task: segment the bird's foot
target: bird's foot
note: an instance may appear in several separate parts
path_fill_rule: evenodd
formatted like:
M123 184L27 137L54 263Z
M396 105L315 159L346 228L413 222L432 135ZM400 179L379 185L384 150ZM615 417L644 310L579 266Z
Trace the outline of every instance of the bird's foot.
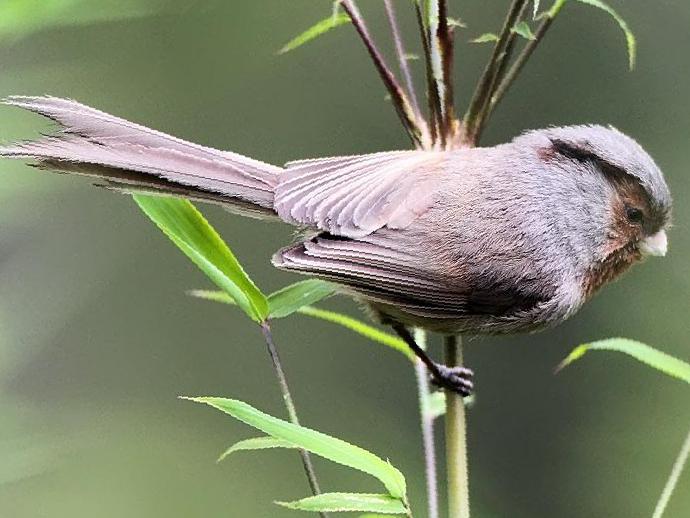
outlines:
M431 383L439 388L448 389L464 397L470 396L474 390L474 382L473 384L474 373L472 370L462 366L452 367L437 363L434 363L436 372L431 372Z

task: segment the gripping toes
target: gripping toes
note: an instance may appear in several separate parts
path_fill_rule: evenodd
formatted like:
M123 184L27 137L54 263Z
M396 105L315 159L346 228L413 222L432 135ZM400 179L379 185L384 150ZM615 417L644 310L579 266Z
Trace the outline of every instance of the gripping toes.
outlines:
M450 367L440 364L436 364L436 368L437 372L431 374L431 383L438 387L451 390L459 394L464 397L471 395L474 390L474 385L473 381L474 375L473 371L467 368L461 366L455 367Z

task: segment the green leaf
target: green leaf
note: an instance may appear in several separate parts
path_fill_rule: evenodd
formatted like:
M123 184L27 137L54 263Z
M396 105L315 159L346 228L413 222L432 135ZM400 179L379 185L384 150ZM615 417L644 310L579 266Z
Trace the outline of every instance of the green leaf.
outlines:
M316 431L281 420L262 412L242 401L215 397L195 397L193 398L181 398L209 405L275 438L283 440L332 461L361 471L371 475L381 481L391 495L396 498L404 499L406 492L406 483L403 474L390 464L370 452L341 440Z
M607 4L601 0L575 0L581 3L596 7L606 12L617 22L624 34L626 39L630 70L634 69L636 58L636 40L634 35L625 21L616 11Z
M448 17L447 22L448 27L453 28L467 28L467 26L461 19Z
M668 375L690 383L690 364L685 362L642 343L633 340L622 338L612 338L578 346L560 363L556 370L559 371L579 359L591 350L601 350L621 352L629 355L637 360L646 364Z
M321 309L310 306L305 306L298 309L297 313L309 316L340 325L361 335L371 340L387 346L403 354L411 361L415 361L415 355L403 340L391 334L380 330L357 319L335 312ZM195 297L211 301L229 304L236 304L225 292L202 290L192 290L187 293Z
M336 13L320 21L290 41L280 49L279 54L283 54L293 50L309 42L331 30L345 24L350 23L350 19L348 15L343 13Z
M231 454L240 451L251 451L268 449L283 448L293 449L298 447L287 441L270 437L259 437L240 441L234 444L224 451L217 460L217 462L221 462Z
M295 510L318 512L370 512L382 514L407 514L405 506L401 500L387 495L352 493L325 493L318 495L291 502L275 502L280 505Z
M317 279L310 279L304 281L298 282L273 293L268 296L269 314L270 318L283 318L292 314L305 306L316 303L325 298L334 294L336 290L336 285Z
M165 3L158 0L112 0L96 2L92 0L6 0L0 3L0 39L17 39L41 30L58 27L83 25L101 22L106 22L152 15L164 9Z
M189 201L176 198L154 196L134 195L134 199L142 210L217 286L224 290L248 316L257 322L264 321L268 315L268 303L265 297L248 276L229 248L203 216Z
M415 355L403 340L391 334L380 330L357 319L335 312L307 306L300 309L299 313L337 324L353 331L371 340L387 346L404 354L411 361L415 361Z
M529 25L525 21L521 21L515 25L511 30L511 31L528 40L535 40L536 38Z
M497 34L491 33L485 33L472 40L470 40L470 43L478 43L495 42L499 40L499 38Z

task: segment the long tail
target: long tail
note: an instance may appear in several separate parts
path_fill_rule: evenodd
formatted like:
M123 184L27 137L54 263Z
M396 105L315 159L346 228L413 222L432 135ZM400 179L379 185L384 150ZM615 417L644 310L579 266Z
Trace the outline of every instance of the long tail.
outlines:
M4 104L20 107L42 115L59 124L59 132L36 140L0 147L0 156L37 159L37 167L68 172L98 178L108 187L128 192L140 191L171 194L223 204L229 209L261 216L272 216L275 186L283 169L237 154L197 145L107 114L71 100L49 97L32 97L15 96L5 99Z

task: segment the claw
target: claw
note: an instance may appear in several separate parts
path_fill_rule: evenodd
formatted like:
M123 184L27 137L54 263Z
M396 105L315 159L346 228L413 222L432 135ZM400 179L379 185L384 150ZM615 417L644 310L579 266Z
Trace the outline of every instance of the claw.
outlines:
M451 390L459 394L464 397L471 395L474 390L474 384L473 382L474 374L471 370L461 366L457 367L449 367L436 363L437 373L431 373L431 383L438 387Z

